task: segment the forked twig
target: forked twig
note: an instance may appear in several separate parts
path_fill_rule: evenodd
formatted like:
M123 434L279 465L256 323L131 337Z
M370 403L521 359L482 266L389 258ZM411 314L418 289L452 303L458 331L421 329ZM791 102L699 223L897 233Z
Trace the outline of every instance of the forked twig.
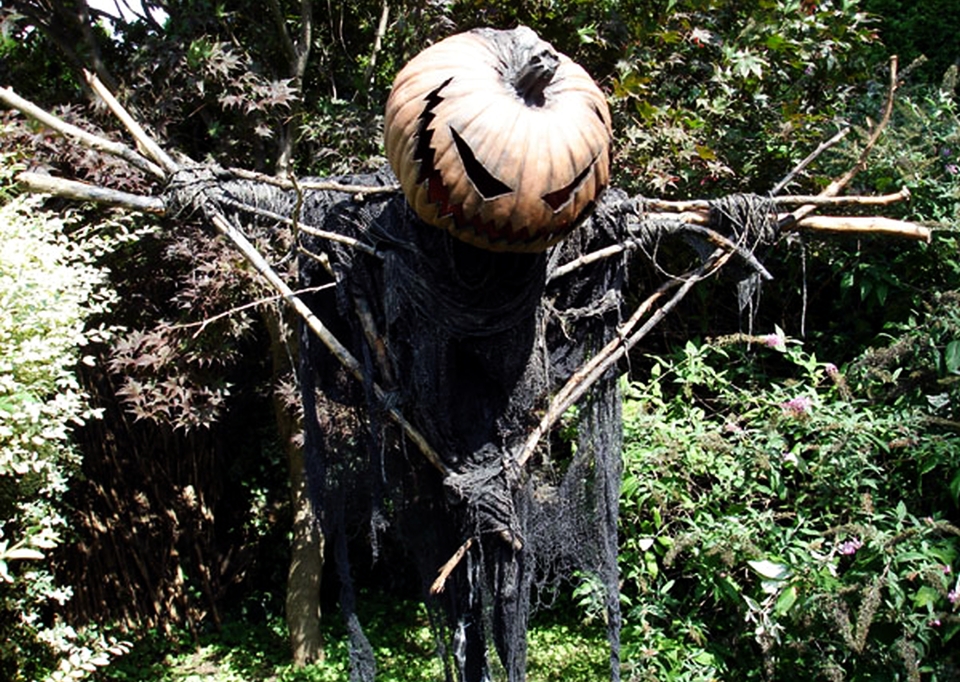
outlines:
M86 73L89 84L104 100L110 110L125 126L140 148L157 162L149 161L124 145L106 140L66 123L20 97L7 88L0 88L0 100L58 132L89 147L116 155L163 180L181 170L180 165L164 152L132 118L94 74ZM266 281L294 310L345 369L361 382L365 381L361 364L285 282L238 228L234 226L219 208L213 198L207 198L203 203L204 212L219 232L228 239ZM395 407L387 406L386 395L380 386L373 384L374 395L385 407L386 412L435 468L446 476L449 472L442 460L426 439Z
M541 440L568 409L578 402L594 384L634 346L643 338L681 301L694 285L718 271L737 251L718 249L701 265L681 277L672 278L663 284L637 308L631 317L619 330L618 337L612 340L591 359L578 369L554 397L540 421L529 434L512 465L517 469L522 469L535 452ZM671 298L653 312L649 319L637 330L637 326L662 298L674 289L678 289Z
M821 198L835 196L846 187L859 172L867 167L867 160L882 133L889 123L892 115L896 93L898 86L898 59L895 55L890 58L890 74L888 90L883 112L880 120L874 127L857 161L844 175L830 183L820 194ZM817 209L814 204L806 204L780 219L780 229L788 229Z

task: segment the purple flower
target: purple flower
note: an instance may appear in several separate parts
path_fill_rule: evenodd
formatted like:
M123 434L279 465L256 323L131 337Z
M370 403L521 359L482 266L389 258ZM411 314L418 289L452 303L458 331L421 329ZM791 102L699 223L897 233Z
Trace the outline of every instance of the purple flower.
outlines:
M941 626L941 622L939 618L934 618L929 622L930 626L935 627L939 627Z
M798 396L780 404L785 414L793 416L801 416L806 414L810 410L812 403L811 399L806 396Z
M795 453L789 452L785 452L783 455L783 462L788 463L795 465L799 465L799 460Z
M829 377L834 378L839 374L839 370L837 366L833 363L826 363L824 367L826 373Z
M861 540L857 538L853 538L842 543L839 547L840 554L847 556L853 556L863 545Z
M771 333L761 337L761 342L766 346L772 348L776 348L782 345L783 343L782 337L776 333Z
M960 170L956 164L946 164L945 169L948 173L952 175L956 175Z
M960 602L960 589L955 588L949 591L947 595L947 598L950 603L955 606Z

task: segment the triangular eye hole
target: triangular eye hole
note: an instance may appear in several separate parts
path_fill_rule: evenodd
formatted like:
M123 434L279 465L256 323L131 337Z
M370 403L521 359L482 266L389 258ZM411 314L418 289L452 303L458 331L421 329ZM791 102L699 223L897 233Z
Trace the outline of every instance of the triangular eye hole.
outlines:
M560 189L542 196L541 198L556 212L570 200L573 194L590 173L593 169L596 162L596 157L588 166L575 177L571 183Z
M510 193L514 190L491 174L476 157L468 143L455 130L451 125L450 132L467 175L478 193L487 201Z

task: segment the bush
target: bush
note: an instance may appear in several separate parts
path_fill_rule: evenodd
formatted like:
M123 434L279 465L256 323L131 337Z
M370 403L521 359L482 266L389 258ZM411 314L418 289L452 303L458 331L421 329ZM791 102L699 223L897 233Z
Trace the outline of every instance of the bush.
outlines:
M70 428L98 415L88 405L73 370L78 361L90 361L81 353L85 345L103 339L109 330L88 328L88 319L108 309L112 300L104 272L96 266L96 259L108 245L103 238L67 235L74 223L41 210L38 199L17 198L0 206L0 678L13 681L42 679L46 672L55 680L69 674L77 680L84 671L106 663L109 648L118 653L123 647L90 633L79 633L51 616L70 596L70 590L56 585L49 559L50 551L63 541L68 530L61 503L80 457L70 441Z
M891 398L890 384L904 385L908 373L930 368L935 377L956 377L955 345L952 327L922 324L901 340L904 348L925 348L930 353L884 353L853 366L850 380L834 365L821 361L778 333L763 338L738 335L704 344L691 342L673 357L655 359L650 381L632 386L625 407L626 448L622 503L622 563L625 607L625 660L635 680L760 679L793 680L956 679L955 637L960 630L960 530L957 525L960 484L960 444L955 423L935 416L933 405L949 401L950 395L935 400L917 384ZM881 376L889 389L873 401L860 396L875 392ZM950 391L940 384L936 395ZM930 319L943 320L940 310Z

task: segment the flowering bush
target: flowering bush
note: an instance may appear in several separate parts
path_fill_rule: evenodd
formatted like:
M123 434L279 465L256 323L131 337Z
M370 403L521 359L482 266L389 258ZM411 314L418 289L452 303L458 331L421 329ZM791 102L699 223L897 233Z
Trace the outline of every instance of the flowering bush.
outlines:
M957 680L956 640L960 627L957 574L960 570L957 485L960 462L960 438L950 426L934 419L934 406L918 394L916 400L865 400L866 384L859 374L819 360L779 333L775 336L733 337L704 344L689 343L675 358L655 358L648 383L631 385L625 408L626 441L622 509L621 565L625 599L625 658L633 679L853 680ZM924 362L913 354L907 358L914 373L922 371ZM940 342L926 338L924 345L936 348Z
M53 679L77 679L105 662L108 648L118 652L123 645L94 638L92 649L90 638L48 618L70 597L70 590L56 585L48 562L50 552L62 541L67 527L60 503L80 458L70 441L70 427L98 416L88 405L73 370L78 362L91 362L82 352L87 344L103 339L109 330L89 328L89 320L109 307L112 300L105 273L94 263L108 243L103 238L76 239L67 236L72 222L41 210L38 200L19 198L0 205L0 677L7 680L35 680L50 672Z

